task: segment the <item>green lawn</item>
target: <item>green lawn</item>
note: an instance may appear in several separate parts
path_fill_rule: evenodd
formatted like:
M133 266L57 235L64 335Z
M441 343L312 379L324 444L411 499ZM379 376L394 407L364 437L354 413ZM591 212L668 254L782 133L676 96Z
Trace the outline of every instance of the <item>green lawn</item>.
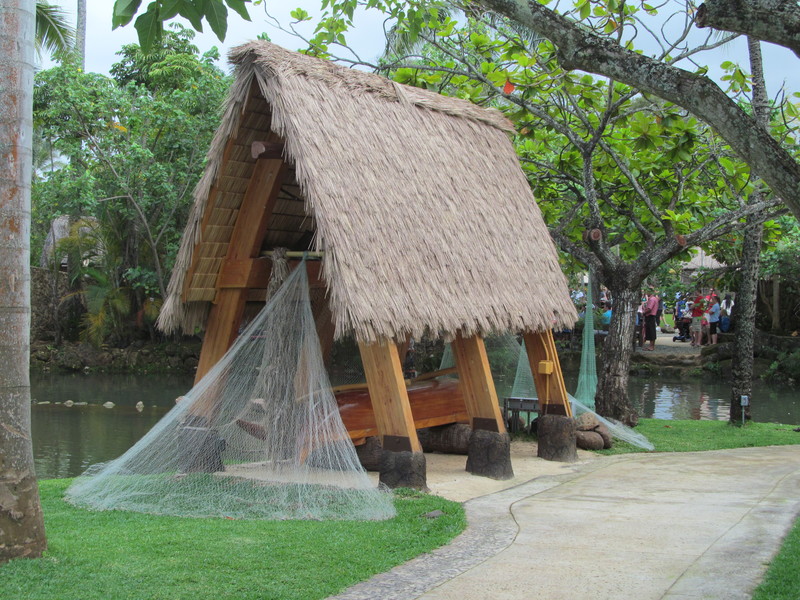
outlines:
M793 529L784 541L782 548L771 564L764 580L754 593L753 600L798 600L800 596L800 543L800 519L798 519Z
M88 512L64 503L61 495L72 480L52 480L39 482L50 550L40 560L17 560L0 567L0 598L35 600L83 600L278 599L283 600L324 598L448 542L466 527L462 506L437 497L406 491L396 493L397 518L382 522L301 521L258 521L165 517L126 512ZM771 445L800 444L800 434L791 430L796 426L758 423L737 427L718 421L674 421L643 419L636 430L647 436L661 452L695 451ZM800 596L800 519L759 589L754 600L798 600ZM638 448L619 443L605 454L641 452ZM445 515L431 520L423 515L439 508Z
M727 421L718 421L641 419L636 431L644 435L654 444L656 451L667 452L701 451L774 445L785 445L800 444L800 433L792 431L798 425L789 425L749 422L743 427L730 425ZM598 452L602 454L618 454L643 451L628 444L615 441L614 448Z
M49 544L47 555L41 560L17 560L0 567L0 598L32 600L56 600L235 599L321 599L446 543L462 531L466 524L462 505L433 496L407 491L399 492L395 500L399 516L384 522L304 521L266 521L164 517L119 511L91 512L73 507L62 500L62 494L72 480L52 480L39 482ZM438 509L445 515L432 519L423 515Z

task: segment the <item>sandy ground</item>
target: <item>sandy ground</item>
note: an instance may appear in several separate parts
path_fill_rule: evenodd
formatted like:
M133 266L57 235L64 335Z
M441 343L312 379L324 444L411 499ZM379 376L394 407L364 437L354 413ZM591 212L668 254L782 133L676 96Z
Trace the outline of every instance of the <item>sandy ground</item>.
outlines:
M537 457L537 443L531 442L513 441L511 447L512 468L515 476L511 479L501 481L474 475L465 471L466 456L434 453L426 453L427 481L430 492L454 501L461 502L516 486L538 477L571 473L577 466L593 460L597 460L600 456L588 451L578 450L578 463L563 463L544 460ZM377 484L379 474L371 471L370 475Z

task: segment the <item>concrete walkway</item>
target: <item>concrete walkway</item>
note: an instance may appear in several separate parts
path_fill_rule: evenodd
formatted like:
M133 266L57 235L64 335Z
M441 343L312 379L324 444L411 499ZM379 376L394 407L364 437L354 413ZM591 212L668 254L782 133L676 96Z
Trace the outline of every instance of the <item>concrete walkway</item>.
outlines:
M390 599L463 600L700 599L748 600L800 511L800 446L787 446L690 453L657 453L614 456L579 464L571 474L538 477L520 485L466 502L469 528L451 544L353 587L335 598L342 600Z

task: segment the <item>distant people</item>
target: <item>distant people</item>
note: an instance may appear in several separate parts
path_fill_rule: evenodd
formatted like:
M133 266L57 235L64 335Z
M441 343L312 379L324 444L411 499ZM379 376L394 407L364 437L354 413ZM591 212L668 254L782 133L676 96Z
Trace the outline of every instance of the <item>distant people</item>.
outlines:
M726 294L720 306L720 317L719 330L724 333L726 333L731 329L732 319L732 313L735 302L731 299L731 294Z
M730 316L735 303L732 299L731 294L727 293L723 300L720 304L721 316L723 315Z
M610 323L612 312L612 306L611 302L607 302L605 306L605 310L602 314L601 321L601 325L606 326L610 325Z
M690 327L692 338L691 347L697 347L701 346L702 340L702 325L705 303L705 299L700 288L695 293L695 298L692 304L691 313L692 321Z
M649 294L644 308L645 326L645 343L649 341L651 346L642 348L645 351L654 351L657 334L656 330L659 307L659 298L655 290L651 290Z
M717 334L720 317L720 313L721 309L718 295L713 295L711 302L711 306L708 311L709 333L709 342L711 346L717 344L718 332Z
M677 341L684 342L691 339L690 325L691 323L691 312L692 302L684 300L684 297L680 297L675 306L674 311L674 321L677 334L673 338L673 342Z
M644 309L646 298L642 298L637 309L636 320L636 341L638 346L642 347L644 340L644 330L645 332L644 323Z

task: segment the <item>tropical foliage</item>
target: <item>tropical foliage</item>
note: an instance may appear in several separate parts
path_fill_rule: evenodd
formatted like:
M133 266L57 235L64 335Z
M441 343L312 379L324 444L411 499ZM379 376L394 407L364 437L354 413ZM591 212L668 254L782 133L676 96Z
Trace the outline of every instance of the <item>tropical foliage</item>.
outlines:
M510 22L488 15L457 15L434 7L415 24L397 26L380 68L401 82L468 99L475 103L500 108L517 125L516 147L555 241L577 262L593 270L612 293L617 303L604 353L606 360L597 404L604 413L633 422L637 420L626 400L627 369L630 358L634 310L640 296L640 289L654 270L673 257L688 258L690 248L737 229L741 217L779 204L774 198L751 207L742 200L753 188L748 169L706 125L674 105L653 98L619 82L561 69L551 42L533 37ZM324 26L311 51L331 56L331 42L340 43L340 37L324 36Z
M214 63L218 56L216 49L201 56L191 42L194 32L181 28L167 34L162 45L152 54L145 54L134 44L121 49L121 61L112 68L113 78L82 71L69 63L37 73L34 95L34 119L46 147L65 164L40 171L33 188L32 256L38 256L52 220L63 214L75 220L91 217L97 223L91 235L102 238L101 251L78 260L84 293L95 299L87 305L92 322L90 338L97 340L103 338L101 323L110 324L105 333L114 332L123 338L125 328L135 327L136 315L141 325L143 312L165 295L166 283L191 202L191 193L203 168L205 152L218 123L218 112L228 81ZM116 319L99 317L113 305Z

